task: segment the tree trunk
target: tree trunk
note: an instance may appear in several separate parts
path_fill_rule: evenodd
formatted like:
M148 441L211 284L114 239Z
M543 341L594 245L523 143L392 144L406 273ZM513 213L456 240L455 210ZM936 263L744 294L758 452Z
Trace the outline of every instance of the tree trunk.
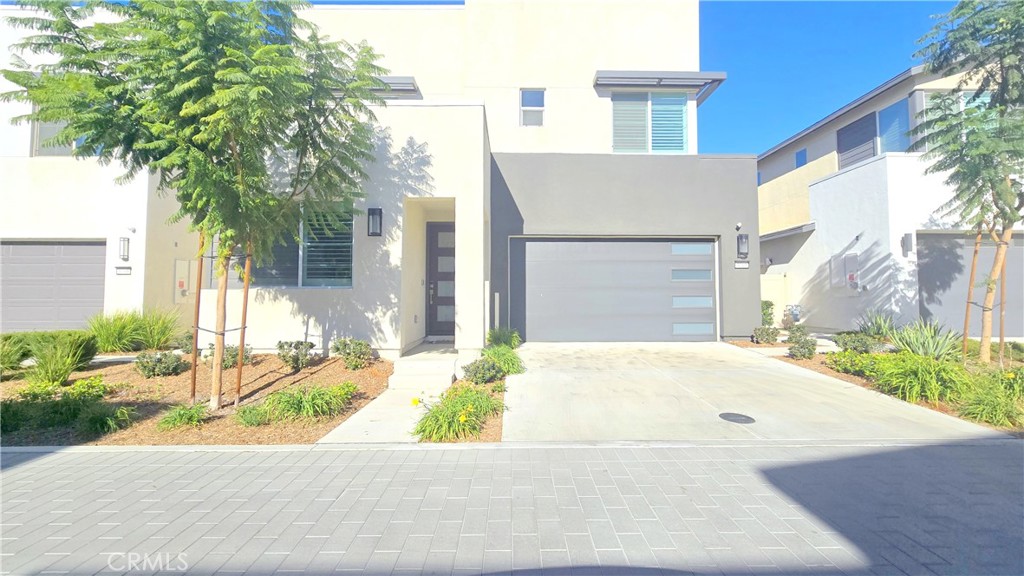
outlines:
M1001 270L1000 279L1000 300L999 343L998 356L1000 368L1004 367L1005 351L1005 321L1006 299L1006 260L1004 258Z
M969 278L969 282L966 303L962 348L963 359L966 363L968 352L968 346L971 311L973 303L973 295L980 248L982 240L982 230L980 225L977 230Z
M994 260L986 286L986 292L982 308L982 321L981 344L979 359L980 363L991 363L991 349L993 313L993 307L995 300L996 287L1001 277L1009 242L1012 238L1012 228L1006 227L998 238L993 232L993 237L997 242Z
M226 302L230 256L224 255L218 258L216 265L216 272L218 279L218 288L216 310L216 321L214 347L214 352L212 360L212 382L210 402L210 409L215 411L220 409L222 398L222 385L225 338L224 333L226 325Z

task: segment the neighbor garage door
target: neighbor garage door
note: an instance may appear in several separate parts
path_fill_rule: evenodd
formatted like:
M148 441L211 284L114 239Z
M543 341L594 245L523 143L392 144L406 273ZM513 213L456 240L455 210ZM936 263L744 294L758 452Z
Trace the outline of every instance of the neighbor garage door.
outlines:
M104 286L105 242L55 242L1 241L0 246L0 328L5 332L78 328L85 327L87 318L103 310Z
M526 338L531 341L615 341L638 342L674 341L708 341L717 339L715 263L715 245L711 241L516 239L521 244L512 248L513 279L520 270L523 276L519 286L523 296L518 303L523 309L518 315L513 308L513 318L519 318ZM518 305L514 286L511 291L512 307Z

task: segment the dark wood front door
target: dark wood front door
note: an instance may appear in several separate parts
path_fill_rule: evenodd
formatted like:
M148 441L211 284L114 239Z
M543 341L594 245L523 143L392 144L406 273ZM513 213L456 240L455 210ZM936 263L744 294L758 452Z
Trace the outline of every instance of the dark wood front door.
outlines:
M455 336L455 222L433 222L427 224L427 336Z

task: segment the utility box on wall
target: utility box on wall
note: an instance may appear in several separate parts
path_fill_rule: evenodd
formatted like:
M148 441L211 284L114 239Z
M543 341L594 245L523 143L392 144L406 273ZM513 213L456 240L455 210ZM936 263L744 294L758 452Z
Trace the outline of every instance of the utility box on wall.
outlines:
M195 295L194 276L196 264L196 260L175 260L174 275L173 298L174 304L184 304L192 301Z

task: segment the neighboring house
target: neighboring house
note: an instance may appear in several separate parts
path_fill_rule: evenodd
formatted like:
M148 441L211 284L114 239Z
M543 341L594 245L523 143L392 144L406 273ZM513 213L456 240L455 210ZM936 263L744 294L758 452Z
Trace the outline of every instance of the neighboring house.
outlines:
M453 0L393 3L337 0L322 2L303 15L332 38L369 42L390 72L387 106L377 109L377 149L351 229L329 236L301 231L304 243L279 247L273 264L256 269L248 303L247 342L259 349L273 348L279 340L307 339L325 348L338 336L368 339L384 356L398 356L425 340L448 340L467 354L484 347L487 328L512 325L530 341L694 341L748 336L759 320L757 201L754 158L697 155L697 109L726 76L699 70L698 3L673 0L545 1ZM80 192L83 205L104 207L53 218L34 210L60 210L71 183L59 177L64 168L31 168L52 159L32 157L30 128L1 126L6 156L1 161L26 172L47 171L46 203L37 203L33 176L25 175L18 215L6 209L0 221L4 244L52 239L105 241L103 311L191 299L196 237L159 224L172 210L157 206L146 181L121 189L111 183L116 170L63 158L52 160L94 174L99 184ZM131 238L133 274L146 274L121 295L117 241L131 227L137 230ZM165 301L146 300L151 260L134 260L139 245L148 257L151 247L166 260L152 269ZM240 325L241 281L233 273L228 298L228 328ZM215 291L206 271L200 326L213 328ZM108 214L115 193L140 207L116 218ZM7 232L17 219L32 223L14 235ZM67 228L84 214L92 229ZM55 279L22 273L41 285ZM5 186L4 205L17 192ZM3 104L4 117L21 112Z
M924 174L929 164L921 152L910 152L913 130L930 93L957 89L960 77L937 78L920 66L907 70L758 157L758 168L762 298L775 302L777 317L791 306L808 327L826 331L855 329L858 319L872 310L892 314L900 324L923 317L962 330L974 239L972 232L961 230L938 209L953 197L943 174ZM1024 239L1017 234L1007 256L1007 288L1006 335L1024 337ZM980 254L975 301L980 303L995 247L987 237ZM980 331L980 308L976 309L972 334ZM964 95L964 105L970 105L973 90Z

